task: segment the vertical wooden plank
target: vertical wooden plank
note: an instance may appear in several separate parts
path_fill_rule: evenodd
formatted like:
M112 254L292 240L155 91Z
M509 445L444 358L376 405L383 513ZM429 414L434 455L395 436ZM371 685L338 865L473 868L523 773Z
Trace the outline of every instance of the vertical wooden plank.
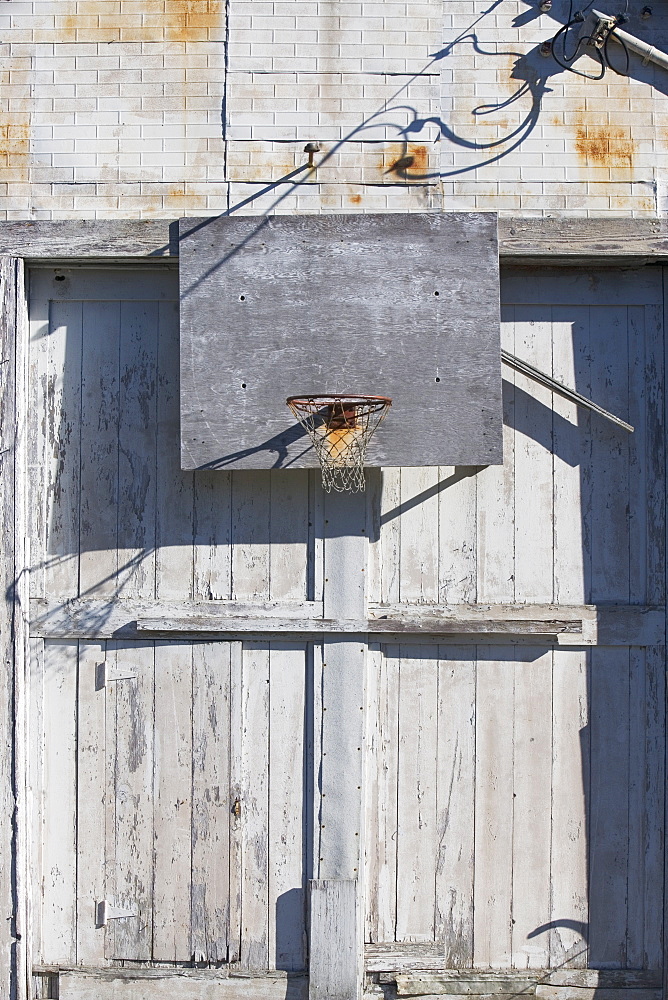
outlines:
M235 600L269 598L270 565L269 561L270 517L270 473L261 471L235 471L232 476L232 595Z
M7 992L16 988L18 971L13 954L17 944L12 923L14 915L14 884L17 859L14 852L12 820L16 803L14 783L13 756L16 735L14 702L17 674L22 665L15 633L17 574L22 563L19 554L20 541L16 535L17 492L22 486L20 474L16 461L18 391L17 336L17 260L0 255L0 359L4 362L0 368L0 528L2 532L2 548L0 552L1 579L3 600L0 604L0 634L2 674L0 685L0 744L5 750L0 756L0 856L4 862L0 867L0 917L3 929L0 938L0 986Z
M47 424L45 417L47 410L47 378L49 347L49 303L46 297L42 282L36 282L35 272L29 276L30 288L29 325L28 425L28 454L27 458L29 503L28 516L28 536L31 540L31 558L30 589L31 597L43 597L45 593L45 552L47 528L47 491L44 487L45 470L49 467ZM2 383L3 390L7 390L8 384L5 378ZM6 350L7 345L3 342L3 357L7 357Z
M514 652L508 647L489 646L478 649L476 707L475 887L474 908L474 967L508 968L511 963L513 788L514 747L513 743L514 715Z
M591 412L553 393L553 459L554 493L553 499L554 599L557 603L585 603L590 584L591 477L590 472L591 448ZM589 309L581 306L555 306L553 310L553 371L555 379L591 398L590 372L591 358L589 347Z
M192 643L171 641L155 643L155 728L154 799L153 958L158 961L189 961L191 957L190 946L191 911L192 747Z
M367 831L366 835L367 923L368 940L374 942L395 941L397 892L398 756L399 690L399 646L389 645L384 647L370 647L367 656L368 689L367 702L369 715L367 734Z
M552 432L552 392L519 373L515 373L514 407L515 433L515 600L519 602L551 602L553 598L553 539L550 527L553 521ZM548 374L552 373L551 305L534 306L515 305L515 354Z
M13 773L15 789L15 866L14 959L16 967L16 1000L26 1000L32 961L29 945L31 930L30 900L32 877L29 852L28 744L30 733L29 710L29 664L30 648L29 629L30 607L29 569L31 564L28 510L30 503L28 492L28 318L24 261L16 259L12 262L15 335L15 435L13 485L14 498L13 537L14 584L9 592L14 601L12 638L14 653L14 736Z
M244 767L244 699L243 644L237 640L230 644L230 782L229 805L230 838L229 855L229 901L228 962L239 962L241 957L242 903L243 838L245 820L243 798L245 790Z
M435 862L437 850L436 807L436 773L437 745L436 713L438 694L438 653L423 646L403 645L401 649L399 695L398 821L397 838L397 941L426 941L434 939L434 904Z
M477 469L470 467L444 467L440 468L440 479L449 485L439 493L439 601L444 604L473 603L477 600L477 567L476 534L477 489L476 478Z
M29 791L30 801L29 822L31 837L31 864L33 875L31 890L31 939L29 949L34 965L43 962L42 923L42 883L45 812L44 796L45 792L44 772L45 766L44 719L44 640L32 638L30 664L30 731L29 754Z
M105 660L106 651L104 644L81 641L79 651L77 721L76 792L77 827L77 961L79 965L100 966L105 964L105 935L103 929L96 927L96 903L106 898L105 865L105 796L106 790L105 691L98 683L98 665Z
M628 477L629 588L629 599L631 603L647 603L648 569L649 550L653 544L647 533L649 496L648 492L649 482L654 476L651 467L657 462L647 451L647 439L648 435L646 397L649 372L646 359L645 306L629 306L627 311L628 331L628 404L629 420L635 428L634 434L627 435L629 472Z
M646 498L639 498L646 512L646 537L640 542L645 546L647 563L646 588L646 600L648 604L661 604L665 601L666 583L665 577L666 555L665 530L666 517L665 494L666 461L665 454L665 380L663 310L661 306L651 303L644 308L645 362L644 371L637 373L638 378L632 382L630 406L632 415L638 405L638 395L644 400L645 430L646 439L644 445L647 465L646 480Z
M547 931L536 935L537 928L548 923L550 916L550 862L552 751L552 734L550 722L552 713L552 651L528 646L516 649L515 661L514 772L512 926L512 965L516 968L546 968L549 963L549 937Z
M423 467L419 468L402 468L401 473L401 505L405 508L401 516L400 567L400 600L406 602L437 602L439 584L438 561L439 546L438 519L439 502L437 493L431 493L439 480L439 467Z
M369 590L369 600L384 603L395 603L399 601L401 522L398 510L401 503L401 468L389 468L382 470L380 495L379 538L371 547L370 559L376 567L374 571L377 584Z
M110 885L114 890L113 903L121 907L136 912L137 916L113 920L111 958L148 962L152 957L153 919L154 780L154 643L137 641L127 648L119 642L108 642L108 661L118 677L129 678L110 682L107 698L113 698L115 688L115 836L114 853L115 867Z
M117 838L117 811L116 807L117 793L117 767L119 735L117 721L117 700L120 681L107 679L104 690L105 716L105 771L104 794L105 816L105 879L106 891L112 902L116 901L119 882L116 856ZM116 921L110 921L104 931L104 948L105 958L109 960L115 958L116 938ZM105 670L109 678L116 672L117 650L112 642L106 641Z
M601 418L592 419L592 460L593 502L591 528L592 578L590 601L628 603L630 562L628 520L629 460L629 434ZM618 306L598 306L591 309L590 332L590 347L596 363L592 365L592 392L595 399L606 408L625 419L628 415L628 375L627 310Z
M631 968L656 967L660 952L661 928L661 864L660 835L664 805L664 718L665 674L661 664L663 651L654 647L642 649L636 647L630 649L629 760L628 916L626 965Z
M644 862L644 934L642 964L644 968L660 968L662 960L662 942L664 933L662 892L664 815L666 802L665 768L666 694L665 665L665 647L648 647L645 651L646 680L645 685L645 767L643 808L645 813L643 858ZM639 709L643 707L632 688L632 694Z
M595 967L624 967L626 963L628 851L629 819L629 650L622 647L594 647L591 651L591 780L589 842L589 963Z
M270 596L272 600L304 600L307 595L308 494L308 470L272 470L270 474L271 531L270 560Z
M231 554L230 543L231 521L231 473L223 471L210 472L198 472L194 479L195 515L194 536L193 599L198 600L231 599Z
M333 879L329 880L311 880L310 885L310 911L311 943L309 975L309 1000L352 1000L359 995L359 984L356 972L356 960L358 925L357 913L358 897L356 880Z
M119 484L118 537L119 591L126 596L153 597L155 590L156 509L156 481L163 478L165 465L169 463L169 450L156 452L156 375L158 344L159 304L151 301L122 301L118 303L120 325Z
M46 473L46 486L48 499L45 586L49 595L71 597L78 593L79 577L79 532L80 472L79 446L81 419L81 395L82 304L76 301L52 301L50 305L49 334L49 353L47 373L47 425L49 464Z
M47 642L44 653L44 715L45 743L43 839L42 904L42 927L43 959L46 964L64 964L76 962L76 875L77 854L76 833L76 732L77 642Z
M241 962L243 967L251 969L267 969L269 960L268 943L269 875L268 871L269 699L269 644L265 642L248 642L244 648L242 694L243 702L242 759L243 788L241 798L243 846L242 850L241 925Z
M356 880L357 895L354 909L344 920L356 922L356 948L354 954L342 956L342 961L351 962L351 968L339 971L347 982L355 981L360 992L363 978L364 904L364 801L366 678L366 646L358 639L353 637L324 643L322 679L322 762L320 776L320 849L318 875L321 879ZM327 494L325 498L324 582L323 605L325 617L357 619L366 615L366 578L368 563L367 507L364 494L343 495ZM311 925L311 949L323 946L315 940L324 927ZM321 989L311 970L311 990Z
M291 644L273 643L270 651L269 696L269 795L268 836L269 968L303 970L306 965L305 936L305 825L307 818L304 813L304 739L306 666L304 649Z
M317 601L323 601L324 574L323 570L324 562L324 493L321 487L319 470L308 470L309 509L308 536L308 595L310 600Z
M193 670L193 724L192 747L193 758L192 819L192 887L191 894L192 924L190 952L196 962L227 962L230 909L230 864L229 821L231 813L229 797L230 775L230 643L195 643L192 648Z
M119 446L119 354L121 338L120 319L120 302L85 301L80 304L82 312L81 413L80 475L81 479L80 564L80 596L97 597L114 593L118 586Z
M155 540L156 550L156 597L189 599L193 593L194 491L194 474L181 470L179 443L180 426L179 405L179 319L178 302L162 300L158 305L158 356L157 373L158 391L157 428L157 483Z
M629 721L628 818L627 916L626 939L626 965L631 968L642 968L644 959L645 909L650 899L646 898L645 873L646 827L648 816L652 811L652 804L645 801L648 770L646 730L647 718L647 676L645 648L632 647L629 651Z
M587 652L559 649L553 653L552 750L551 857L550 966L557 969L565 964L575 968L588 968L588 826L590 751L588 672Z
M512 602L514 598L514 549L515 545L514 524L515 514L514 459L515 446L514 417L515 397L514 393L515 373L503 368L503 445L504 463L502 467L490 466L480 471L477 476L477 536L478 600L482 602ZM515 354L514 321L514 307L501 306L501 346Z
M435 936L437 941L442 942L445 968L469 968L473 962L475 775L476 675L475 647L441 647L438 668L437 735L437 830Z

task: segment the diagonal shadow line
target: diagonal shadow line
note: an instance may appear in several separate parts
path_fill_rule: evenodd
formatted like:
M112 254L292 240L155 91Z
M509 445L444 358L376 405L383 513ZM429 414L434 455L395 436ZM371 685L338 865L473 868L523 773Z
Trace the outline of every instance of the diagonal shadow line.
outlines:
M466 478L476 475L484 467L474 466L461 466L449 477L439 482L385 513L380 518L380 524L382 525L398 517L436 495Z

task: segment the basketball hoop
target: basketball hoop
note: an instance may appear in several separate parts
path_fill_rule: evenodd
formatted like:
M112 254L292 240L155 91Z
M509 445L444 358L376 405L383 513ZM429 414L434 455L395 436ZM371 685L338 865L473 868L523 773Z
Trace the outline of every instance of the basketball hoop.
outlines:
M385 416L393 401L389 397L364 395L329 394L323 395L292 396L287 399L287 404L310 437L321 467L323 488L328 492L357 492L365 490L364 464L369 440Z

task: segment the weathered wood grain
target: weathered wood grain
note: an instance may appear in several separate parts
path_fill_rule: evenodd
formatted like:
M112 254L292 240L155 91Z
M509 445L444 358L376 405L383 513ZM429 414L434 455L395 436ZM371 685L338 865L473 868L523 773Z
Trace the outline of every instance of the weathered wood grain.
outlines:
M536 988L536 997L540 1000L596 1000L638 1000L661 1000L661 989L643 989L639 988L619 989L602 987L588 988L573 986L556 986L539 984Z
M81 642L79 649L77 709L76 785L77 807L77 944L76 951L78 964L105 965L105 930L96 926L96 904L107 897L106 882L105 797L107 789L105 749L105 691L97 685L98 666L106 657L105 644Z
M11 223L3 222L0 231L0 252L9 253L32 260L65 258L74 259L120 259L130 257L160 258L178 255L178 239L175 224L167 220L60 220L56 222L20 221Z
M192 711L193 689L192 648L190 643L170 642L155 644L155 743L153 805L153 871L152 886L153 924L152 959L159 961L190 961L192 848L191 835L192 813Z
M402 603L434 603L438 601L439 589L438 561L439 555L439 495L432 490L439 481L439 467L401 468L401 504L407 508L400 518L399 577L399 596ZM413 503L416 496L422 496L422 502Z
M322 879L309 881L310 907L310 937L309 1000L353 1000L360 995L360 983L358 973L358 933L357 904L358 888L356 879Z
M628 891L627 876L629 838L629 650L620 649L594 649L591 654L591 740L589 806L589 964L625 967L626 960L628 923L627 919Z
M396 935L398 940L413 941L434 940L434 863L438 842L435 769L437 754L438 650L427 650L406 645L400 648L398 733L399 739L398 755L397 866L397 904Z
M268 935L269 967L287 970L301 970L307 967L306 939L305 832L308 817L304 815L304 801L306 682L306 652L290 644L273 643L270 654L269 693L269 720L270 741L269 750L268 863L269 931Z
M496 636L500 630L519 635L527 621L534 621L533 633L548 634L551 621L583 621L583 635L565 634L566 643L578 645L655 645L663 642L665 613L662 608L641 606L543 605L396 605L370 605L370 618L364 622L355 622L343 629L384 633L391 630L386 621L397 623L397 631L428 632L432 624L436 635L446 636L446 629L456 635L470 622L469 632L482 642L486 630ZM276 622L276 631L326 631L330 628L323 619L323 605L319 602L299 602L281 603L148 601L119 598L107 600L79 599L63 602L57 600L35 599L31 602L31 633L34 637L98 639L120 637L142 637L136 626L139 619L161 619L172 629L175 618L183 621L185 630L190 631L193 619L205 617L213 625L220 620L222 631L229 631L227 624L233 617Z
M298 632L344 634L348 633L399 634L423 633L434 635L490 634L562 636L573 637L576 644L582 633L582 621L578 619L532 619L505 621L423 618L416 622L398 619L378 619L358 620L341 618L335 619L289 619L223 618L204 614L187 618L164 619L160 618L141 618L137 620L138 633L166 633L170 632L187 633L227 633Z
M187 599L193 597L194 529L196 514L194 506L194 477L181 470L178 449L179 423L179 385L177 376L179 347L178 325L179 311L176 301L160 301L153 306L157 311L157 328L147 315L145 322L149 334L146 339L150 345L154 337L157 342L157 366L152 369L150 354L146 361L146 371L139 383L150 383L151 373L155 371L156 426L154 435L147 442L151 459L155 450L156 460L155 483L155 596L169 599L179 597ZM138 402L148 407L152 397L144 387L138 394ZM137 514L146 516L150 524L152 510L149 492L145 513L142 509ZM150 397L144 402L143 394Z
M396 932L397 872L398 748L399 690L399 647L373 644L368 651L367 726L366 859L366 884L367 939L376 942L394 940Z
M195 643L192 648L193 675L192 788L192 822L191 953L197 962L227 962L230 916L230 834L229 827L231 812L229 797L230 781L230 644L213 644Z
M508 996L535 995L535 979L510 971L506 974L499 972L496 976L480 973L476 976L470 973L465 978L451 974L421 974L397 975L395 980L397 996L445 995L452 996L486 996L503 995Z
M550 964L557 968L568 962L569 966L586 968L588 951L588 832L590 753L588 666L586 654L580 651L561 650L553 657L552 676L552 767L551 790L551 855L549 932ZM574 975L568 969L563 975Z
M44 660L44 720L45 742L48 749L45 760L43 811L42 888L42 956L44 961L54 964L76 962L76 920L77 908L76 885L77 852L76 775L76 742L77 642L55 642L46 644Z
M155 739L155 709L154 642L134 643L129 649L124 643L107 643L107 657L114 656L117 676L129 678L113 681L108 686L107 696L115 708L114 732L107 731L107 737L114 749L113 755L115 812L113 864L108 887L114 891L111 902L137 915L111 922L109 958L150 961L152 957L153 922L154 778Z
M244 644L242 684L242 749L241 768L242 786L239 805L241 820L241 965L249 969L265 969L269 967L269 850L268 840L269 818L269 748L270 646L268 642L254 641Z
M116 590L129 596L153 597L162 575L157 564L157 545L165 546L160 557L167 559L171 550L163 529L163 520L179 508L178 525L189 522L189 511L186 503L180 508L173 506L175 498L171 496L170 450L162 428L163 409L168 407L168 387L163 384L158 366L158 350L169 352L170 344L169 330L163 330L158 316L165 304L154 301L120 301L100 304L110 310L118 309L119 335L118 425L117 438L119 487L116 513L118 528L118 577L112 581ZM182 565L178 579L181 586L187 587ZM159 482L165 495L158 495ZM192 596L186 589L184 597Z
M585 220L561 218L549 219L501 217L499 221L499 252L502 257L520 259L528 263L545 258L566 264L606 260L622 264L637 258L662 260L668 256L668 227L663 219L594 218Z
M120 303L86 301L78 304L82 311L81 401L81 427L79 445L80 483L79 566L79 593L90 599L116 593L118 568L119 483L119 360L121 341ZM76 439L73 435L69 450L76 452ZM122 443L127 447L127 419ZM75 369L74 359L68 359L68 368Z
M517 652L514 665L514 733L512 879L512 966L519 969L543 968L549 965L549 933L536 933L536 929L548 923L550 918L551 837L552 732L549 723L553 700L552 683L553 652L529 647Z
M436 790L437 802L437 851L435 871L435 938L443 945L445 966L467 968L473 963L474 870L474 836L476 789L475 761L476 699L476 651L465 647L441 648L438 669Z
M495 993L502 986L514 994L528 982L527 992L532 995L537 984L551 985L558 987L612 988L621 990L659 988L662 978L662 970L602 969L535 969L530 972L511 969L496 970L487 968L470 970L447 967L444 963L444 956L435 943L384 944L367 944L365 951L367 970L377 972L381 983L394 983L400 975L407 984L413 978L421 983L429 981L441 983L442 992L465 994ZM425 963L419 968L417 962Z
M96 972L87 973L68 971L59 977L60 1000L172 1000L177 995L182 1000L307 1000L308 986L305 977L277 978L267 977L237 978L210 978L203 975L187 976L163 969L159 976L145 977L137 974L122 976L106 977Z
M474 966L507 967L512 961L512 871L514 728L514 652L507 647L497 646L489 649L490 659L479 659L477 671L476 707L476 801L475 826Z
M77 446L81 422L82 303L74 301L52 302L49 323L46 387L46 429L49 462L46 469L47 513L45 553L45 585L50 594L71 596L78 593L80 512L80 459Z
M545 260L568 265L584 262L622 264L639 260L668 260L668 223L662 218L526 218L509 216L498 218L499 252L502 259L521 260L531 263ZM179 251L176 223L169 220L127 220L108 220L4 221L0 224L0 252L33 260L80 259L114 261L137 258L156 263L161 258L177 258Z
M495 218L487 213L404 215L347 215L244 217L180 220L182 457L183 467L296 468L316 465L315 457L284 403L294 393L342 392L379 393L393 397L393 410L369 443L368 465L484 464L501 461L501 388L498 331L498 261ZM218 348L222 333L228 347L223 355ZM313 308L327 320L313 322ZM477 295L468 294L473 280Z

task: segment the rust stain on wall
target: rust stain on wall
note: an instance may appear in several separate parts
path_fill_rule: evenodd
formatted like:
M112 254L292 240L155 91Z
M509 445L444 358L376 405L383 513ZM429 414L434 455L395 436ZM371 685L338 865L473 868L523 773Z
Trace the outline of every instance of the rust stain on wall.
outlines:
M360 204L362 200L362 195L360 194L355 194L350 196L349 201L353 204Z
M388 179L400 180L423 179L429 171L428 150L426 145L416 144L394 143L388 145L384 150L379 159L379 169L383 175L389 175Z
M219 40L225 16L224 0L146 0L138 13L136 2L121 1L120 13L106 15L100 0L79 0L78 4L71 2L64 2L56 19L55 29L50 38L44 37L48 32L42 31L39 41L77 42L148 41L191 42L206 41L210 39Z
M23 116L10 118L6 115L0 117L0 177L1 181L25 182L29 181L30 147L30 117L26 114Z
M189 42L206 41L209 37L209 29L216 29L220 27L224 18L224 5L223 0L165 0L165 36L167 40Z
M602 124L577 124L576 129L576 135L575 148L580 157L588 164L598 166L631 168L635 149L635 145L628 130L610 125Z

